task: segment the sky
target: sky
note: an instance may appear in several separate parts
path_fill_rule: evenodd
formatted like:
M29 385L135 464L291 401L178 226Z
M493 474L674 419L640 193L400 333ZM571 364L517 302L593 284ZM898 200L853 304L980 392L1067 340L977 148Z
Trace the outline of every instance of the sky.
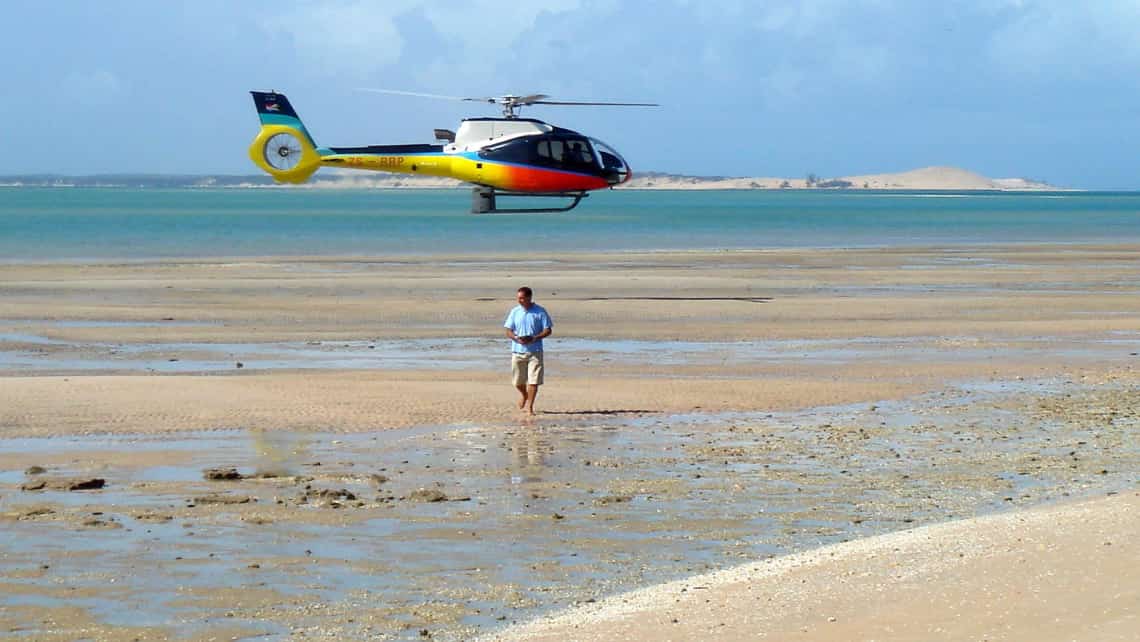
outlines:
M362 0L33 1L3 0L0 14L0 175L38 173L254 174L246 149L259 128L249 89L285 91L319 145L333 146L433 142L433 128L455 129L463 117L498 115L493 106L370 93L364 87L460 96L544 93L555 99L661 103L661 108L531 107L522 113L599 138L621 151L634 169L704 176L830 177L903 171L934 165L962 167L994 178L1023 177L1083 189L1140 189L1140 0L525 0Z

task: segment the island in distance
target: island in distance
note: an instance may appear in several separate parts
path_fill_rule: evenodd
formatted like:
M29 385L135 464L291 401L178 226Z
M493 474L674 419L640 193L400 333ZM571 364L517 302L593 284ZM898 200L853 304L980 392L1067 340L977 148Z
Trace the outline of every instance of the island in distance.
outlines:
M904 172L824 178L811 174L800 178L690 176L658 172L634 173L632 180L616 189L631 190L749 190L812 189L958 191L1056 191L1066 189L1040 181L1021 178L989 178L965 169L950 167L928 167ZM395 189L412 188L426 189L457 188L470 186L453 179L399 174L378 174L331 170L324 170L302 185L275 185L271 177L258 175L172 175L106 174L83 176L67 176L47 174L0 176L0 187L135 187L178 188L256 188L267 187L333 189Z

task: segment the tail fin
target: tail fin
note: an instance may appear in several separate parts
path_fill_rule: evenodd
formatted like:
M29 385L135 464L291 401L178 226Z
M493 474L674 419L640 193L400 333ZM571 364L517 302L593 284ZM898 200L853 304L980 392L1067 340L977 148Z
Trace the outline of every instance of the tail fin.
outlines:
M313 140L285 95L274 92L251 91L262 128L249 148L250 159L259 167L280 182L301 183L308 179L320 166L320 155Z

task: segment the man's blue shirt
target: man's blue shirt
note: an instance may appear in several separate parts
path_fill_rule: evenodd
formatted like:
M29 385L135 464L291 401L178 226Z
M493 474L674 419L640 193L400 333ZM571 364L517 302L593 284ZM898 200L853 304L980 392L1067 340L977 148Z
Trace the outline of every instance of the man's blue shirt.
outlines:
M552 322L546 310L536 303L532 303L529 309L524 308L521 304L514 307L508 314L504 323L504 327L512 330L517 337L537 335L548 328L552 328ZM543 352L543 343L541 339L525 345L512 341L512 353Z

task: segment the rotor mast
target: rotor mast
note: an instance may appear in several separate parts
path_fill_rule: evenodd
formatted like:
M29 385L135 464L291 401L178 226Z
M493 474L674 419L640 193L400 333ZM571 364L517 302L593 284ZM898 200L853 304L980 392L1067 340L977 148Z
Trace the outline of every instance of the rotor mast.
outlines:
M524 106L535 104L543 104L543 100L549 96L542 94L538 94L523 96L512 95L508 94L500 97L478 98L465 100L478 101L484 101L491 104L501 104L503 117L507 119L517 119L519 116L517 112Z

